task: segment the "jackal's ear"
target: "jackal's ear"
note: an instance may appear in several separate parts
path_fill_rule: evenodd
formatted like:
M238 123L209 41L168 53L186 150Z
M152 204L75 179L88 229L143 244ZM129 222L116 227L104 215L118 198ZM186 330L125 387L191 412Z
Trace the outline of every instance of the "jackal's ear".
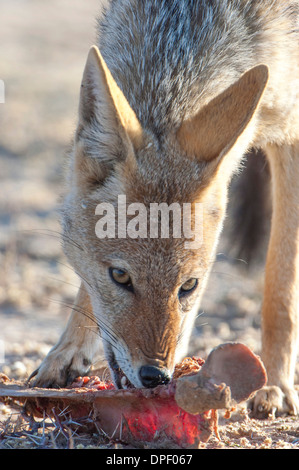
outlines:
M236 82L215 98L199 111L199 113L190 119L184 121L177 133L178 141L181 147L188 156L197 158L203 161L211 161L219 157L219 160L230 150L247 127L255 114L264 91L268 80L268 68L264 65L258 65L248 71Z
M136 149L142 144L142 128L133 110L130 106L126 98L112 76L99 50L96 46L92 46L89 52L83 76L81 87L79 110L79 122L77 134L80 134L84 128L91 124L99 124L99 136L108 144L109 140L113 146L113 134L124 139L128 138Z

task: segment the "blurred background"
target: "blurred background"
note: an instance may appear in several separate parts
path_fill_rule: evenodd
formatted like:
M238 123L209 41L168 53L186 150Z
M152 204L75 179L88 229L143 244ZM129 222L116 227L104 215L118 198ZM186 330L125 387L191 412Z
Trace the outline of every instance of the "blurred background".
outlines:
M76 122L80 83L89 47L94 43L96 18L101 9L101 0L52 0L48 2L37 0L0 0L1 27L0 32L0 78L5 83L5 103L0 104L0 340L5 349L5 363L0 365L3 371L13 376L24 376L38 364L49 348L56 342L66 322L71 309L61 306L61 301L70 303L74 300L79 282L63 256L59 236L59 216L57 212L63 180L64 163Z
M72 304L80 283L62 253L59 236L59 195L63 186L63 171L66 155L76 123L80 83L89 47L95 42L96 17L100 14L102 0L52 0L48 2L37 0L0 0L1 27L0 32L0 78L5 83L5 103L0 104L0 342L6 351L0 369L10 377L21 378L27 377L39 364L50 348L58 339L67 321L71 309L64 304ZM263 269L260 265L248 272L244 262L229 258L225 250L226 231L223 236L218 255L195 327L189 353L205 357L210 350L221 342L241 340L259 354L260 348L260 311L263 281Z

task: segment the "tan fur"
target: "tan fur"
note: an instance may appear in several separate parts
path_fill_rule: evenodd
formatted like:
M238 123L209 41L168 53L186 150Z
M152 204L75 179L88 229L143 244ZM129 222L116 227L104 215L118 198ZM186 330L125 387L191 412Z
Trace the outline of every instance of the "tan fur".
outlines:
M96 47L90 51L82 83L78 126L71 163L70 187L65 200L64 230L78 243L80 249L66 242L64 250L83 281L74 311L65 333L39 369L35 385L62 384L87 370L86 364L92 364L98 340L84 326L93 322L99 326L103 339L106 355L112 369L114 360L135 387L141 386L139 371L143 365L152 365L172 373L175 364L186 352L192 327L213 261L226 210L228 185L245 152L252 146L263 147L270 162L273 185L273 221L267 261L263 310L263 359L267 369L269 390L257 396L255 410L272 410L274 403L280 403L278 411L298 412L298 399L293 388L295 365L298 346L299 256L299 81L298 44L290 41L284 48L277 47L285 41L286 18L278 15L281 4L276 2L268 22L275 21L276 28L265 28L263 41L270 46L260 49L258 64L237 76L232 73L223 75L223 80L211 80L198 102L192 104L192 113L158 139L148 129L144 129ZM185 238L152 239L148 238L98 240L95 233L95 208L100 201L116 205L119 194L126 194L127 203L142 203L147 209L150 203L192 203L193 210L191 218L194 226L194 203L203 203L203 245L192 251L184 247ZM108 274L109 267L121 268L130 274L134 288L134 294L113 284ZM191 278L199 279L198 289L188 297L179 300L178 293L182 285ZM93 312L94 320L77 313L78 305ZM101 144L100 158L94 145L94 135ZM94 117L100 121L95 127Z
M118 116L131 141L134 144L135 150L141 147L143 141L142 130L141 126L137 118L135 113L129 105L127 100L113 78L102 57L100 52L97 47L92 47L89 56L87 63L86 70L87 75L91 67L96 67L96 70L102 74L102 81L108 88L108 95L109 93L118 112ZM83 88L85 79L83 77ZM96 63L96 62L98 62L98 68Z
M244 74L239 80L215 98L194 117L184 121L177 134L178 141L188 156L196 156L198 159L210 161L216 158L221 159L223 155L227 153L234 144L236 139L241 135L249 123L257 107L268 80L268 70L266 66L260 65ZM227 116L234 116L234 119L228 119ZM217 138L215 138L215 130L217 133Z
M97 333L96 325L91 306L89 297L83 284L81 284L70 318L65 331L56 345L52 348L47 357L48 361L42 363L39 369L39 374L50 379L43 381L43 387L49 387L53 386L53 376L55 376L55 385L59 386L64 379L63 377L66 372L62 365L71 363L74 370L78 371L86 369L88 365L85 361L88 356L96 357L98 347L95 340ZM51 372L49 375L48 360L51 364ZM71 381L76 377L72 376ZM34 377L35 371L32 375Z

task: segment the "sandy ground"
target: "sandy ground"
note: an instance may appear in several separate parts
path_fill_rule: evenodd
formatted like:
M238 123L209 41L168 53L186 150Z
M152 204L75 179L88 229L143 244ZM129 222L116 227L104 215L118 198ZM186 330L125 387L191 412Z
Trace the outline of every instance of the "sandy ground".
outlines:
M100 10L101 0L82 1L78 0L53 0L47 3L36 0L0 0L1 21L0 36L0 78L5 84L5 103L0 105L0 328L0 370L13 378L26 378L39 364L50 348L57 340L67 321L70 310L64 304L72 305L79 283L77 277L65 259L60 246L58 217L59 195L63 182L63 164L76 120L80 82L88 50L95 38L95 16ZM263 281L263 269L259 264L255 270L247 271L241 261L233 261L225 254L225 233L197 321L189 352L204 358L212 348L226 341L241 341L260 354L260 311ZM237 413L228 421L220 420L221 443L213 437L208 444L208 448L299 448L299 424L297 418L291 417L259 421L251 420L241 413ZM69 440L59 442L49 435L46 439L27 437L28 425L14 415L11 422L11 409L0 405L0 448L39 447L71 446ZM72 439L72 446L86 447L100 444L98 439L82 440ZM299 379L297 370L296 384Z

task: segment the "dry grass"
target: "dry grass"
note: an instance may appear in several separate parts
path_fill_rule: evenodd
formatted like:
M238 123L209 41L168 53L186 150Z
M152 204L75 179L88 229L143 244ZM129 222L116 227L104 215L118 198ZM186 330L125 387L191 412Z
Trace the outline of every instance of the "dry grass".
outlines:
M51 417L46 416L42 419L30 419L22 413L22 409L20 406L20 410L14 412L8 411L8 417L0 422L0 449L67 449L114 448L122 445L109 438L99 430L97 433L89 433L81 429L86 423L86 421L92 419L87 417L83 420L73 420L67 413L63 411Z

